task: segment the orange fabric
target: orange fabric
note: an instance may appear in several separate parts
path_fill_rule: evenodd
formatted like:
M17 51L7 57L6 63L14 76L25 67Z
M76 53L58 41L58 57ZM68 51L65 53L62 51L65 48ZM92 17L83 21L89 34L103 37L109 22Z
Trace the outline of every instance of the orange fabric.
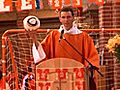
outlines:
M0 13L5 12L9 12L13 11L12 0L1 0L0 3L1 7L0 8ZM9 7L9 8L8 9L8 7Z
M70 0L65 0L65 5L70 5L70 3L71 5Z
M57 31L52 31L43 41L41 44L43 48L44 49L46 54L46 59L44 60L54 58L67 58L74 59L79 62L85 65L86 67L88 64L74 49L62 39L60 43L59 42L60 33ZM96 49L92 40L92 39L87 33L83 32L83 33L75 35L71 34L63 34L63 35L67 41L73 45L86 59L94 65L94 66L99 67L99 57ZM96 74L95 74L95 76L98 76ZM95 82L96 81L96 77L95 78Z
M87 0L90 2L96 2L98 0Z
M52 0L53 9L61 9L62 5L62 4L61 0Z
M15 3L16 9L19 11L21 11L21 0L17 0Z
M96 3L98 5L103 5L104 4L104 0L97 0Z
M67 58L74 59L78 61L86 66L89 64L87 62L83 60L83 58L71 47L62 39L60 43L59 42L60 33L57 31L53 31L43 40L42 44L41 42L43 48L45 51L46 55L46 59L57 58ZM91 38L89 35L83 32L83 33L75 35L69 34L63 34L63 35L68 42L72 44L83 56L91 62L94 66L98 67L99 65L99 59L97 51ZM68 54L69 52L73 57L72 57ZM66 49L66 50L63 49L62 46ZM68 53L66 52L67 49L68 52Z
M120 1L120 0L116 0L116 3L119 3Z
M12 0L5 0L4 3L5 6L3 7L10 6L10 11L13 11L12 7L13 9L12 4Z
M0 90L3 90L3 80L1 78L0 83Z
M73 5L75 8L82 7L83 7L82 2L82 0L72 0Z
M17 10L19 11L24 10L29 10L25 8L23 10L22 7L21 9L23 0L17 0L17 2L15 4ZM25 6L32 5L32 9L33 9L37 8L35 6L35 0L27 1L29 0L25 1L25 2L29 2L30 3L26 3Z

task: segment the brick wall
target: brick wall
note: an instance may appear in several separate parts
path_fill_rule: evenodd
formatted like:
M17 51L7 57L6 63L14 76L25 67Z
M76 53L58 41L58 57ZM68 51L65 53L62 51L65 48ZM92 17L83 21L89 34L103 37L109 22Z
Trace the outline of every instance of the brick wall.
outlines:
M114 4L113 7L113 28L120 28L120 3L116 3L118 4Z
M107 3L99 7L99 28L112 28L113 22L112 21L113 15L113 11L112 7L113 9L113 4L111 3Z
M116 35L117 34L119 34L119 32L100 32L100 36L99 39L100 37L99 44L100 44L99 47L100 52L102 52L102 50L104 51L103 56L103 65L104 65L106 69L105 68L106 72L105 74L106 76L105 75L106 81L106 90L110 90L114 87L116 89L120 89L120 82L119 73L120 73L118 69L120 69L120 65L114 61L117 61L115 60L115 56L112 53L108 52L108 50L104 47L106 43L107 44L108 39ZM99 9L99 27L102 28L119 28L120 26L120 5L118 2L117 4L113 2L109 2L105 3L106 4L100 6Z
M103 79L101 76L102 80L100 78L99 80L100 82L98 83L105 81L103 82L107 82L103 85L102 83L101 87L100 85L98 90L101 90L101 88L107 88L102 90L111 90L112 87L114 87L114 66L113 57L114 57L112 53L108 52L108 49L105 48L105 46L107 43L109 38L115 36L113 35L116 35L111 32L100 32L99 35L99 53L100 53L102 57L101 62L102 60L102 65L100 67L104 68L104 72L102 72L104 76Z
M83 15L84 19L83 22L89 24L90 26L90 28L99 28L99 24L98 13L98 6L94 4L90 4L86 9L83 9Z

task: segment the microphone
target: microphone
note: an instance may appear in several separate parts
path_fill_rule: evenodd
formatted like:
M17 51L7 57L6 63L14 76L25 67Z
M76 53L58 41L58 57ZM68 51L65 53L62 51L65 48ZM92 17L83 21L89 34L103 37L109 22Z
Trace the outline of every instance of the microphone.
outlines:
M63 37L64 31L63 29L61 32L61 34L59 39L59 43Z

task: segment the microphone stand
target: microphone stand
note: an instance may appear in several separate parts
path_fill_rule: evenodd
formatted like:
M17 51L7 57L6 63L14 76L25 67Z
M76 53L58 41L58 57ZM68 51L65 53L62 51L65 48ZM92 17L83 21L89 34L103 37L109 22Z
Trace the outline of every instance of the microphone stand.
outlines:
M64 40L77 52L85 61L86 59L86 63L87 61L90 66L91 66L92 74L91 76L93 77L93 69L96 70L103 78L103 74L94 66L81 54L76 48L72 45L63 37L63 41ZM60 42L59 41L59 43L60 43Z

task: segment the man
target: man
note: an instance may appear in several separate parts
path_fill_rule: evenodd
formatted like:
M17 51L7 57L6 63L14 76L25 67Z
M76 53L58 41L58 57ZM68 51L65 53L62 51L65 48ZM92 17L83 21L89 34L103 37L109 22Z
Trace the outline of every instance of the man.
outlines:
M35 63L38 63L45 60L52 58L68 58L73 59L83 64L87 67L90 65L73 49L67 42L65 42L62 38L60 42L59 43L59 39L62 31L63 29L64 31L63 37L77 49L85 58L95 66L98 67L99 65L99 59L97 51L91 38L88 34L79 30L76 25L73 24L74 18L74 14L72 9L68 7L63 7L60 12L60 14L59 19L62 24L60 27L61 28L57 31L53 31L49 34L47 36L41 43L41 45L38 41L35 34L37 32L35 31L26 30L30 37L32 38L33 42L33 55ZM93 87L95 88L90 90L96 90L96 86L92 84L93 85L89 88ZM96 82L96 77L94 79Z

